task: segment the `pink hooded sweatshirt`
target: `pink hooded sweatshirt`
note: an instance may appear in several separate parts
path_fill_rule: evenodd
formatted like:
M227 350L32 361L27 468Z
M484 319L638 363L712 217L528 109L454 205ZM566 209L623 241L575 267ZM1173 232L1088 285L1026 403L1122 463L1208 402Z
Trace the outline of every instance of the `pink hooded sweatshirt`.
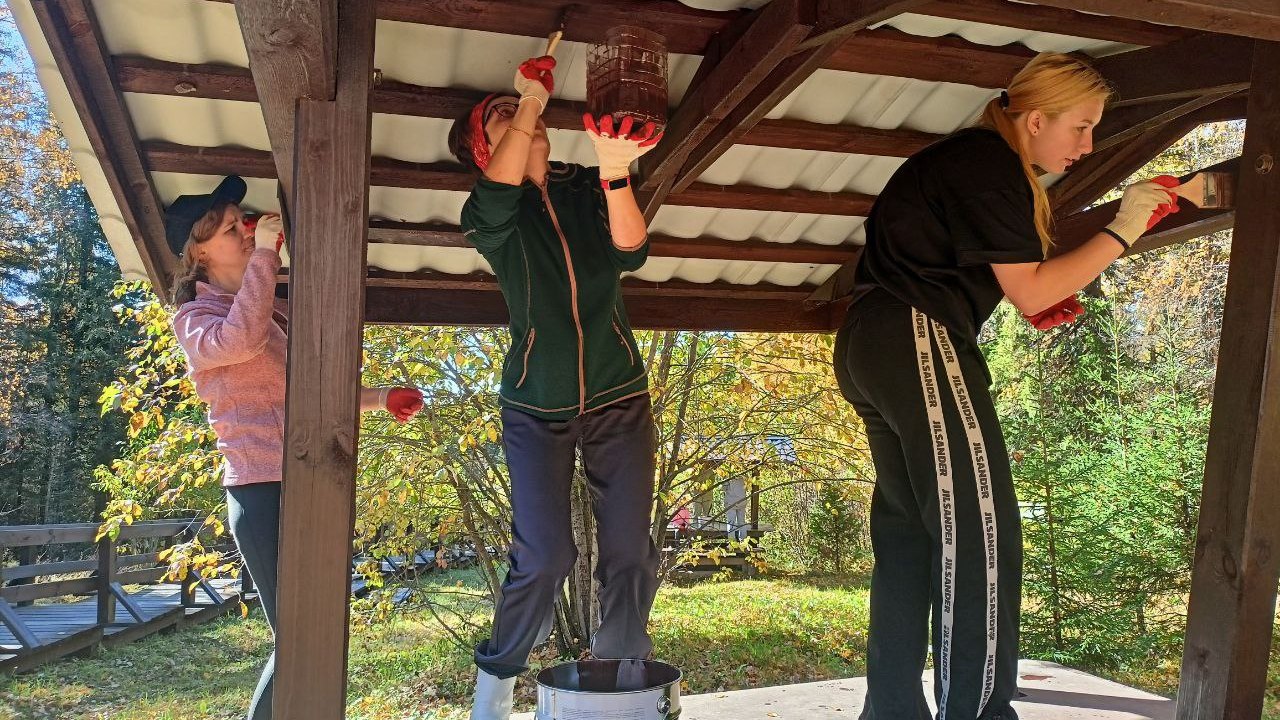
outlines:
M281 264L279 255L270 249L256 249L250 257L239 292L231 293L208 283L197 283L196 298L180 306L173 321L176 336L188 360L189 374L199 397L209 404L209 420L218 437L217 447L225 457L223 486L230 486L281 481L282 474L288 309L288 301L275 298L276 276Z

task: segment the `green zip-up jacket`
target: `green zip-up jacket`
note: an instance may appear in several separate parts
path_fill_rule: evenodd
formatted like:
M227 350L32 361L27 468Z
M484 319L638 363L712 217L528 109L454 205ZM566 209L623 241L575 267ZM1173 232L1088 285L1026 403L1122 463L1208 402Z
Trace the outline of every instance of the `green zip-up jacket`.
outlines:
M500 404L548 420L566 420L610 404L648 392L646 371L630 327L621 294L620 273L639 269L647 258L648 242L629 252L614 246L608 225L607 212L597 169L552 162L545 189L529 181L518 187L479 178L461 212L461 226L465 236L492 266L509 307L511 344L503 366Z

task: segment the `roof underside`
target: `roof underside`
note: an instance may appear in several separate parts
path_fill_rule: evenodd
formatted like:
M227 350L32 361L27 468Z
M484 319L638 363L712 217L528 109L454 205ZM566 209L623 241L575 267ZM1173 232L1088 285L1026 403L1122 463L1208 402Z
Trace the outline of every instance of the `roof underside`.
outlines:
M863 240L863 214L904 158L791 147L795 142L762 141L733 145L696 178L698 183L752 192L721 202L715 193L670 196L649 225L652 236L661 238L763 242L837 251L786 262L767 252L766 259L680 257L677 251L656 253L635 276L640 281L752 286L762 284L806 293L829 277ZM160 201L166 205L180 194L206 192L223 172L240 172L248 181L247 209L278 211L277 186L263 111L254 99L187 89L133 91L123 71L131 67L221 66L241 77L248 75L248 57L233 3L207 0L92 0L106 53L114 59L117 80ZM930 69L940 63L890 63L893 74L852 71L859 68L878 69L878 61L849 57L816 71L767 114L766 119L917 133L924 140L970 124L1004 78L1037 51L1079 52L1098 58L1134 50L1138 45L917 14L901 14L876 27L867 37L892 42L929 38L979 55L991 70ZM508 88L517 63L542 51L545 39L384 19L377 22L375 60L384 88L402 84L480 92ZM379 173L379 161L424 164L436 169L454 162L446 146L450 119L379 112L375 101L372 131L373 183L370 192L370 222L410 223L415 227L450 228L457 225L467 189L459 180L398 180L405 174ZM10 3L125 278L147 277L137 238L131 234L40 27L27 0ZM399 243L394 235L370 241L369 268L400 273L467 275L492 271L471 247ZM565 42L559 46L555 101L585 100L585 43ZM594 156L584 132L566 128L550 130L553 160L593 165ZM675 112L702 60L696 54L670 53L669 100ZM762 5L732 0L698 0L687 4L717 12ZM767 190L804 191L775 202ZM189 161L207 148L206 162Z

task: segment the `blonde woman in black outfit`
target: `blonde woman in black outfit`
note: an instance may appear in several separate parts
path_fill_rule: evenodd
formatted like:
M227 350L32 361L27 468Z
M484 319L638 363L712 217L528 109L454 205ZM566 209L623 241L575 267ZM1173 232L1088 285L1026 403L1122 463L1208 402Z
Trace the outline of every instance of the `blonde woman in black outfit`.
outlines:
M975 336L1004 296L1032 321L1074 308L1074 294L1097 277L1176 202L1165 188L1147 181L1126 188L1116 221L1078 248L1046 260L1051 239L1049 203L1034 171L1060 172L1092 150L1092 135L1111 90L1100 75L1084 63L1065 55L1041 54L1020 71L1005 92L988 103L978 126L957 132L911 157L890 180L869 216L867 246L856 274L854 302L836 342L835 371L842 391L865 422L877 476L871 512L874 557L865 720L923 720L930 717L921 682L932 625L935 695L940 720L1010 720L1017 717L1009 702L1016 697L1021 573L1020 517L1004 443L988 387L991 380Z

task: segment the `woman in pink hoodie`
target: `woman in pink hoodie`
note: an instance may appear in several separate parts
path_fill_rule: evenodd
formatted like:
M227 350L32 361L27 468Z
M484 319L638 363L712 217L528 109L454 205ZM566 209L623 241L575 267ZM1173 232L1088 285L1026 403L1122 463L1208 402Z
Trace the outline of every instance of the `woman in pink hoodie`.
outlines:
M288 301L275 298L276 276L282 263L278 252L284 239L279 215L263 216L252 229L239 206L247 190L243 179L229 175L211 194L180 196L165 212L167 242L182 262L172 287L177 310L173 322L177 339L185 353L197 394L209 405L209 420L218 437L217 446L224 456L223 483L227 490L229 527L259 593L261 605L274 634L280 493L282 476ZM386 409L404 423L424 406L420 390L402 388L362 388L361 411ZM248 713L249 720L270 719L274 653L262 673Z

